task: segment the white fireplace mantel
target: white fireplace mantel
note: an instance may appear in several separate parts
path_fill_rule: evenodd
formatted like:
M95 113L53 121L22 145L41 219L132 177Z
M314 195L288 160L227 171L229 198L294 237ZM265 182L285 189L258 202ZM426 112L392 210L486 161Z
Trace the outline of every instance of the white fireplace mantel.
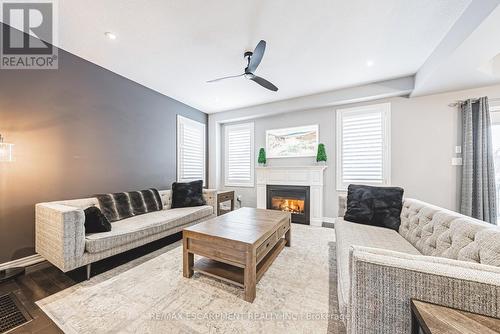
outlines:
M285 185L306 186L310 186L310 225L321 226L323 219L323 198L324 176L324 170L328 167L324 166L282 166L278 167L256 167L257 198L257 208L267 208L267 185Z

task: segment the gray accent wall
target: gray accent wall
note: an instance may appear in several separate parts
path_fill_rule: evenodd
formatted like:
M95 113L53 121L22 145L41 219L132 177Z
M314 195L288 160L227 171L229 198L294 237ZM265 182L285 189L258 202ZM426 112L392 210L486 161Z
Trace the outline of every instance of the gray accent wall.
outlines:
M176 179L176 116L181 115L207 124L207 114L147 88L67 52L59 50L59 70L0 70L0 132L8 142L14 143L15 163L0 163L0 263L34 254L34 203L92 196L97 193L126 191L154 187L167 190Z

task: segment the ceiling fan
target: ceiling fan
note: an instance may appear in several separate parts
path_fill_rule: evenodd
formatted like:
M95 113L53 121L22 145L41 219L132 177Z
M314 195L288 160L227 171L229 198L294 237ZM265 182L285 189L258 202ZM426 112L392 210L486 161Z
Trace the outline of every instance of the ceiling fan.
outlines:
M248 79L257 83L263 87L268 89L272 91L278 91L278 88L273 84L267 80L261 77L255 75L254 72L257 68L262 60L265 51L266 45L266 41L262 40L256 45L254 52L248 51L244 53L244 57L247 58L247 66L244 70L243 74L228 76L207 81L209 83L211 83L227 79L239 77L243 76Z

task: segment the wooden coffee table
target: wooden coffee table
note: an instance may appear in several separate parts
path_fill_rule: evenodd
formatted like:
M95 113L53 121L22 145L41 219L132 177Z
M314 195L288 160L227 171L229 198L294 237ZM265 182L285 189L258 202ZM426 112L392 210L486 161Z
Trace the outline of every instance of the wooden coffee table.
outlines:
M284 247L291 245L291 232L290 228L291 214L279 211L249 208L242 208L187 228L183 230L183 275L188 278L192 276L194 270L244 288L245 292L244 299L252 303L256 295L256 284L261 278ZM194 264L194 254L202 256L203 257Z

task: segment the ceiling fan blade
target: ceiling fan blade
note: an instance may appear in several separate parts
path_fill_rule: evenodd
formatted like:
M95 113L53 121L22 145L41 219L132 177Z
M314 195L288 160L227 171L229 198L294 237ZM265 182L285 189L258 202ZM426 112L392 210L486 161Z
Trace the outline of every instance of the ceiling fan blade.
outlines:
M249 77L249 79L270 90L273 91L278 91L278 89L275 85L263 78L258 76L253 75Z
M240 75L235 75L223 77L207 81L207 83L210 83L219 81L232 78L240 77L244 75L245 74L238 74Z
M251 57L250 56L250 61L246 71L252 73L256 70L260 63L263 57L265 50L266 46L266 42L262 39L257 45Z

